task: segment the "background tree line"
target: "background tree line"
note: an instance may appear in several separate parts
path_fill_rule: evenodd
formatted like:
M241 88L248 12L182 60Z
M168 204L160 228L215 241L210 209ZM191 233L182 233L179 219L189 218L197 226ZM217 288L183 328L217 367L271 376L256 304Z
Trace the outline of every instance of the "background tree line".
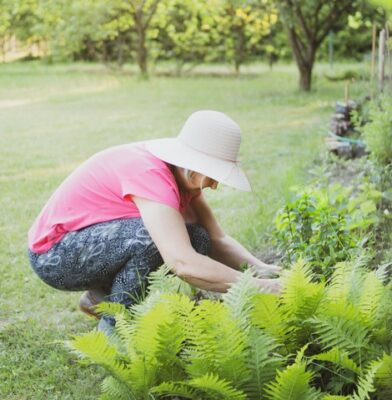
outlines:
M267 0L70 0L0 0L0 51L3 57L12 38L27 47L34 45L42 56L53 62L75 60L99 61L120 68L125 62L136 62L142 74L147 76L149 63L161 60L169 60L174 62L176 73L200 63L223 62L232 64L237 73L242 65L253 60L266 60L272 65L275 61L295 59L300 72L300 87L308 91L311 86L311 73L315 60L327 58L326 37L330 32L334 32L334 53L341 58L361 59L370 48L371 38L371 26L375 22L381 27L386 21L386 11L379 5L363 0Z

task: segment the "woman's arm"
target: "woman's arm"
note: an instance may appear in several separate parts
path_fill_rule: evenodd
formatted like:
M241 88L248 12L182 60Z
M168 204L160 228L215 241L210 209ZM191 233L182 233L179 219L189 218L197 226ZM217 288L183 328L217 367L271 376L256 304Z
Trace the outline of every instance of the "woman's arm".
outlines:
M269 276L280 272L281 268L277 266L267 264L259 260L254 256L243 246L233 238L227 235L219 225L211 209L202 194L192 201L192 208L197 220L197 223L201 224L209 232L212 244L212 249L210 256L216 260L238 270L241 265L245 263L256 267L261 276Z
M165 262L172 270L177 275L189 283L203 289L224 292L240 277L241 273L232 269L220 262L214 260L208 257L197 253L192 246L181 214L176 210L165 205L141 198L134 197L133 199L139 210L146 228L161 254ZM281 284L276 280L266 279L267 280L256 279L257 284L265 291L278 292Z

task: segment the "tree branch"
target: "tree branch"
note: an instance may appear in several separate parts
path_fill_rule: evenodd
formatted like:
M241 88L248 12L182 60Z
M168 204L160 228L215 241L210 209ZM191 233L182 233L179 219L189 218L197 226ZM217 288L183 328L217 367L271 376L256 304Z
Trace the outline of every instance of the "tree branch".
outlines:
M294 10L298 21L301 28L305 37L306 37L308 41L312 40L313 36L312 33L307 25L301 9L297 2L296 4L291 0L287 0L287 2L288 6Z
M151 5L149 14L148 15L144 24L144 26L146 29L149 25L153 16L155 13L157 8L160 1L161 0L155 0L153 4Z
M334 6L324 24L320 28L316 35L316 46L318 47L326 37L331 29L336 25L339 20L339 16L349 12L348 11L352 8L352 1L349 1L345 4L339 9L338 4L340 4L337 0L333 4Z
M288 28L289 38L292 44L293 50L294 50L294 54L297 60L298 63L302 68L306 63L304 56L304 55L301 50L301 44L302 46L304 45L300 43L299 38L297 34L294 29L294 28L290 27L292 28Z

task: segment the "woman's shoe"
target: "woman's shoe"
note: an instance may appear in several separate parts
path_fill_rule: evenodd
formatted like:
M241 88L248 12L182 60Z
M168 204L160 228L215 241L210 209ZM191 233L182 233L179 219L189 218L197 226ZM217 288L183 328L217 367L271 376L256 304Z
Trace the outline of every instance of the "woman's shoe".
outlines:
M88 290L83 293L81 297L79 302L79 306L80 310L88 315L93 317L97 319L101 319L101 315L95 311L95 306L100 303L104 301L107 294L101 291L97 290Z

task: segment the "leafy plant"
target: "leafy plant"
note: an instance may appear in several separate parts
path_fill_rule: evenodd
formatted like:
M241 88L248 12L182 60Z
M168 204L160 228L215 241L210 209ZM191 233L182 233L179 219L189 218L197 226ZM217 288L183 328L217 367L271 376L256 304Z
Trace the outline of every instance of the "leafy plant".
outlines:
M274 236L279 247L284 253L284 262L291 263L302 257L311 264L318 275L318 279L328 279L332 274L334 265L338 262L349 260L359 255L366 242L372 238L370 228L378 221L376 204L382 194L367 182L355 190L351 187L345 188L340 185L336 184L323 188L307 188L298 192L294 201L288 203L277 214L275 221L275 229Z
M103 399L150 399L178 397L182 399L247 399L294 400L375 399L386 398L392 391L392 285L384 286L375 273L366 271L353 263L341 263L336 266L329 285L314 282L315 278L310 265L301 260L284 273L282 280L283 290L280 296L258 292L248 271L223 297L222 301L203 300L197 303L182 293L173 293L167 285L174 280L165 270L155 274L155 285L164 286L167 293L153 289L143 303L128 310L120 307L100 306L116 315L116 335L110 339L95 330L70 342L69 346L80 355L104 367L111 374L102 383Z
M392 161L392 100L391 96L384 95L377 101L372 102L369 109L369 122L363 126L359 128L370 151L372 156L377 162L383 166L391 165Z

